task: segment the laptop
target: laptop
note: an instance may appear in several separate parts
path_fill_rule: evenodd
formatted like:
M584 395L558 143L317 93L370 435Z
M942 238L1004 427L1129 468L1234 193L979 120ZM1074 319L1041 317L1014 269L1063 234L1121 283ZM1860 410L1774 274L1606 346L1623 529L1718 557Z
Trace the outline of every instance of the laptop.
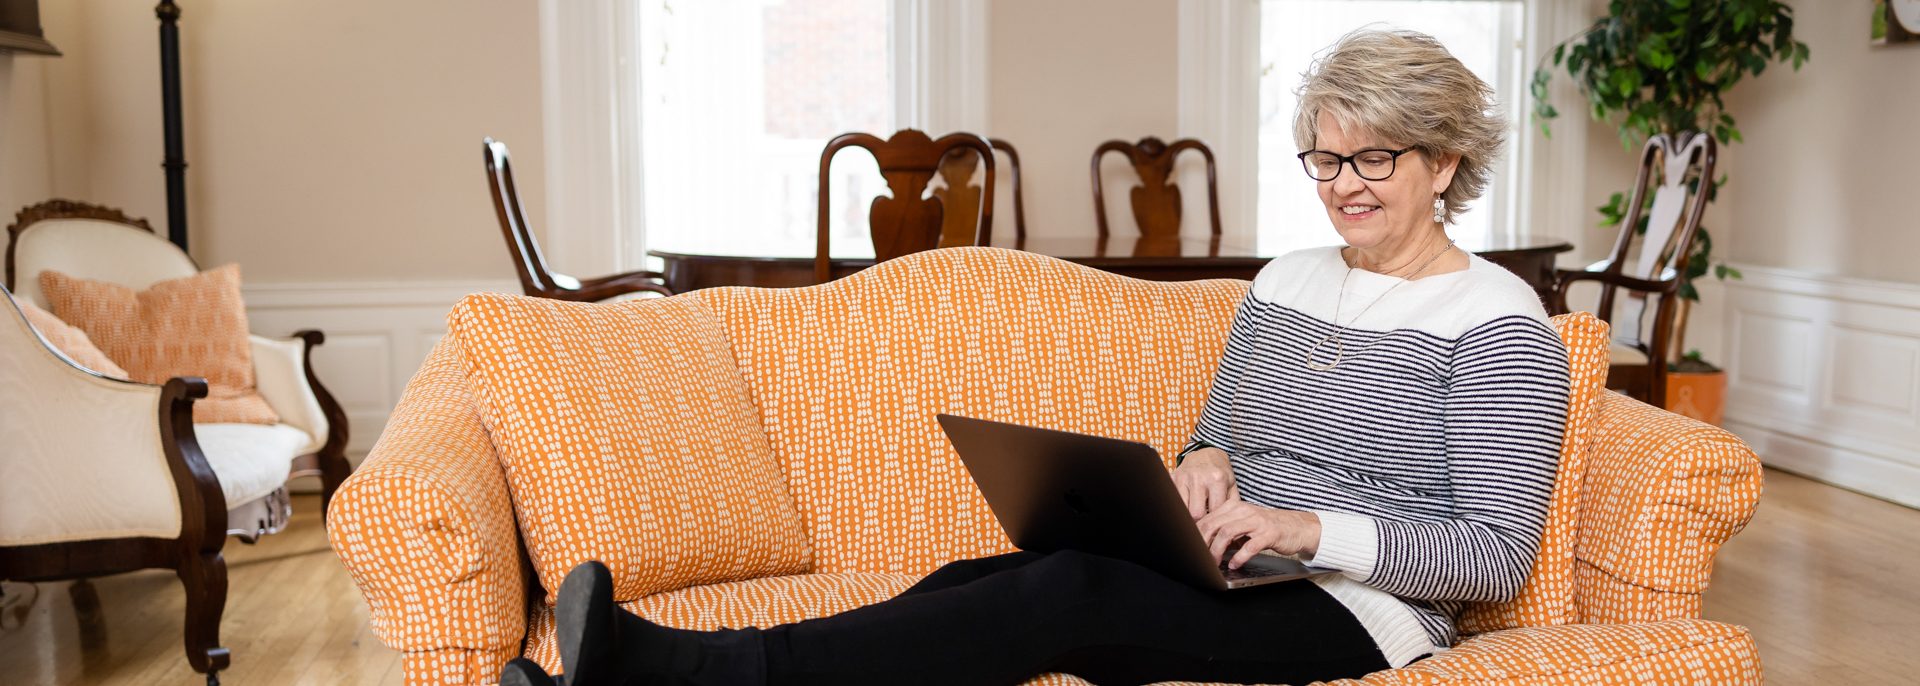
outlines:
M1236 571L1215 561L1153 447L1136 442L942 414L936 417L1012 542L1022 550L1042 553L1071 549L1130 561L1199 588L1218 590L1236 589L1335 573L1272 554L1257 555Z

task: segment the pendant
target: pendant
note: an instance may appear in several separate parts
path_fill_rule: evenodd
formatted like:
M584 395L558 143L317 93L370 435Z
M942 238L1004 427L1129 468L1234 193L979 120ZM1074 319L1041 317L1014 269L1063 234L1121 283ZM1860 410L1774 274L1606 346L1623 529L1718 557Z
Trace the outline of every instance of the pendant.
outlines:
M1314 371L1329 371L1337 367L1344 355L1344 343L1338 331L1325 337L1308 350L1305 361L1307 367ZM1316 362L1317 354L1330 342L1334 343L1333 361L1323 365Z

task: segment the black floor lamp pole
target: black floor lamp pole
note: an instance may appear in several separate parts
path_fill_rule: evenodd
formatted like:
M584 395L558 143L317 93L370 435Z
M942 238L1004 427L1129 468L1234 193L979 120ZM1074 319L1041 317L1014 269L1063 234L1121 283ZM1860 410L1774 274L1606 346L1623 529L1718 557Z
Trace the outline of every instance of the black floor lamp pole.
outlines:
M154 10L160 21L160 46L165 157L163 163L165 169L169 239L184 251L188 248L185 185L186 163L183 150L179 46L177 22L181 11L172 0L161 0Z

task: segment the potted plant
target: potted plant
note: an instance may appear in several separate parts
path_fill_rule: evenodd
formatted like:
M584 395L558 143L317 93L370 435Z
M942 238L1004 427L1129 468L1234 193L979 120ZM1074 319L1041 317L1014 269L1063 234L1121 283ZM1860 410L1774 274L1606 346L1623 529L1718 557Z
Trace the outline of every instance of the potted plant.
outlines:
M1744 77L1761 75L1771 61L1790 63L1796 72L1809 56L1808 46L1792 38L1793 9L1778 0L1611 0L1607 13L1583 32L1555 46L1533 75L1534 118L1544 134L1550 135L1549 123L1558 113L1548 100L1548 87L1555 69L1563 68L1586 98L1593 119L1615 123L1623 146L1632 151L1656 132L1708 131L1722 147L1743 140L1734 117L1725 108L1722 96ZM1725 374L1700 358L1698 351L1691 351L1670 367L1667 408L1717 424L1724 404ZM1701 225L1681 273L1674 350L1683 350L1691 303L1700 300L1694 281L1712 272L1716 279L1740 278L1739 271L1714 258L1711 233ZM1617 226L1628 214L1625 193L1616 192L1600 210L1603 226ZM1711 181L1700 180L1709 203L1728 176Z

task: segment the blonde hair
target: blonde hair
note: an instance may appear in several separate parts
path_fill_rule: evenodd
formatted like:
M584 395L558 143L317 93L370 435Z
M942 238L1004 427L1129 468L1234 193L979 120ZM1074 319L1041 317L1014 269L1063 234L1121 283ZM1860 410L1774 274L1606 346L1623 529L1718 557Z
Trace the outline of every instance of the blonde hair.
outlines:
M1446 153L1460 156L1453 180L1440 197L1445 203L1447 224L1485 191L1492 175L1491 166L1505 140L1506 123L1500 115L1493 89L1469 70L1432 36L1412 31L1363 29L1347 34L1309 67L1296 94L1299 99L1293 132L1300 150L1314 149L1320 115L1326 112L1348 133L1363 132L1418 148L1433 166Z

